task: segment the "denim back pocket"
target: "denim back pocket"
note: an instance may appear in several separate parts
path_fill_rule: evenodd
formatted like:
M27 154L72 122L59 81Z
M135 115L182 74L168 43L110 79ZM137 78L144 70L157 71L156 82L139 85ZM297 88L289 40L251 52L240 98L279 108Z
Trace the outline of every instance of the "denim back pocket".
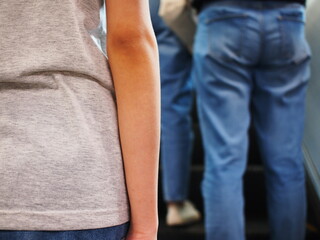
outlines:
M240 10L229 8L222 8L216 7L207 12L205 17L203 20L206 25L208 33L208 38L210 55L214 58L219 60L228 61L239 61L242 56L243 46L244 39L248 16Z
M297 64L311 56L311 51L308 43L305 36L305 18L306 20L305 12L303 8L291 8L293 9L288 9L281 11L278 17L279 24L280 28L281 38L281 55L284 59L292 62Z

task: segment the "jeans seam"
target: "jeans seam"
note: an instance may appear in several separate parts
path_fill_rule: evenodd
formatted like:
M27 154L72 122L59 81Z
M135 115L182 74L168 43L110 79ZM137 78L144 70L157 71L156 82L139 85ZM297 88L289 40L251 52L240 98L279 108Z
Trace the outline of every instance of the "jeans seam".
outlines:
M290 21L304 23L305 25L305 21L303 20L292 17L289 17L281 15L277 17L279 18L278 19L281 21Z
M278 19L278 23L280 34L281 41L280 46L280 54L284 56L285 56L285 58L289 57L287 56L284 49L285 43L284 33L283 26L280 16L276 19Z
M245 18L248 16L245 14L234 14L232 15L227 16L212 18L207 18L205 21L206 24L209 24L213 22L225 20L232 18Z
M244 33L245 31L246 26L247 28L248 21L248 17L245 13L245 18L246 18L245 22L242 26L241 29L240 44L238 54L238 56L240 59L243 54L244 42L245 35Z

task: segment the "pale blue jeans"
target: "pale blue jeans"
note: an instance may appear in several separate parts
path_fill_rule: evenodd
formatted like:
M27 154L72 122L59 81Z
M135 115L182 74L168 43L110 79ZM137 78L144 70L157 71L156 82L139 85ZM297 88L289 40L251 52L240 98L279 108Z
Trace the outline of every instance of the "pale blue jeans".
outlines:
M188 190L193 141L194 136L192 126L191 112L193 101L193 88L191 76L192 57L186 48L178 38L167 26L158 14L159 4L159 0L150 0L150 8L152 21L159 48L161 81L161 155L162 179L164 198L167 201L181 201L186 199L188 195Z
M306 207L305 176L301 146L303 132L306 88L309 77L310 48L305 38L305 8L299 4L273 2L239 1L220 1L205 6L200 13L194 53L194 67L196 78L197 103L205 153L205 171L202 186L205 208L206 240L245 240L245 232L243 184L242 180L246 167L248 140L248 129L251 119L256 131L256 137L265 168L271 240L303 240L305 235Z

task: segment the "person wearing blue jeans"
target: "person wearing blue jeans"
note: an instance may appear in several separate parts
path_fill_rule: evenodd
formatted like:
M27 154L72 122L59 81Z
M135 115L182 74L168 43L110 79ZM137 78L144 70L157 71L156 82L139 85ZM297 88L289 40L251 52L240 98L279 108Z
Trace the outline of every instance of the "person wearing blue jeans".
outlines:
M202 183L202 190L205 206L206 240L245 240L243 185L242 179L246 166L248 142L248 128L252 117L259 147L265 168L270 231L271 240L303 240L305 233L306 209L306 200L305 179L301 144L303 132L305 96L309 73L310 48L304 36L305 8L302 0L272 1L243 1L239 0L227 1L207 1L203 3L198 16L198 25L194 49L194 67L196 78L197 104L205 152L205 171Z
M158 44L160 59L161 87L161 113L162 117L161 124L161 150L162 180L164 199L168 205L167 222L168 225L180 225L199 220L200 215L191 202L187 200L188 196L188 191L193 142L194 136L192 126L191 112L193 101L193 88L191 78L192 57L187 48L182 43L178 37L173 33L158 14L160 0L150 0L150 5L151 17Z

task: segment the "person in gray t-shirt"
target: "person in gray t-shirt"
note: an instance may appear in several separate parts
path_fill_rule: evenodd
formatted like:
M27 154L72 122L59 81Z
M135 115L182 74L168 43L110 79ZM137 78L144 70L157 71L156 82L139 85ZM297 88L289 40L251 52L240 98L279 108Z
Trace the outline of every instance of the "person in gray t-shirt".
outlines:
M0 240L49 239L86 239L86 235L96 240L105 239L121 239L127 235L126 240L143 239L155 239L158 225L157 212L157 173L158 169L160 106L159 68L157 46L150 19L148 0L139 0L131 3L123 0L107 1L107 39L108 59L104 56L93 42L87 29L94 29L100 22L99 11L103 2L99 0L41 1L0 1L0 103Z

